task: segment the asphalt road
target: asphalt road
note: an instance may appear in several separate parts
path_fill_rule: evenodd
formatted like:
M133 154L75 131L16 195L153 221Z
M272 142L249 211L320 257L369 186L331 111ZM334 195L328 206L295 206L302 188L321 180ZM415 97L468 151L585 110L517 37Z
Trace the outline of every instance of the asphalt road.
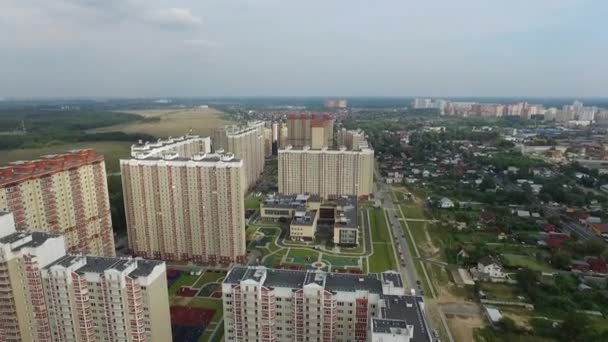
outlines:
M418 296L421 293L417 284L418 278L413 258L399 221L400 213L393 202L390 190L384 180L376 168L376 177L377 181L375 185L374 194L374 198L381 201L383 209L387 210L388 219L390 223L393 240L395 244L395 251L399 245L404 261L401 261L401 255L397 252L398 259L397 261L399 269L398 271L401 275L406 288L415 289ZM430 334L434 331L432 323L428 316L428 312L425 312L424 319ZM428 337L432 340L435 340L430 336Z

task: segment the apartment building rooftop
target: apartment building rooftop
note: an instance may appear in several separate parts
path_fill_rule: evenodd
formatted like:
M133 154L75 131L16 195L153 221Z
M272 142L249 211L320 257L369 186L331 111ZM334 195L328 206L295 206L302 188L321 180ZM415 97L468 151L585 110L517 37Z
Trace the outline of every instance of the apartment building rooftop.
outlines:
M10 163L6 166L0 168L0 186L5 186L14 183L18 183L44 176L68 170L69 169L91 163L95 163L103 161L104 157L95 153L92 149L74 149L62 154L56 154L42 155L39 159L23 161L15 161Z
M389 333L399 335L401 330L408 330L407 322L402 320L382 319L374 318L372 321L372 331L379 333Z
M52 238L56 238L61 235L42 232L18 231L5 236L0 238L0 244L5 244L12 245L10 250L15 251L28 247L34 248L42 245L48 240Z
M198 135L193 135L188 134L178 137L169 137L165 139L159 138L156 142L152 142L139 140L138 143L132 145L132 150L134 149L143 151L152 150L156 148L162 147L189 140L202 138Z
M324 287L326 291L335 291L354 292L360 290L366 290L372 293L382 293L382 284L376 274L361 275L351 274L330 273L326 272L313 270L305 271L282 270L276 269L267 269L264 267L233 267L225 279L223 283L234 284L238 284L242 281L250 279L260 282L265 275L264 286L271 287L283 287L297 289L309 284L314 283Z
M284 149L279 149L279 153L291 152L298 153L319 153L342 154L346 153L349 154L355 154L363 152L373 152L373 149L369 147L368 142L360 142L358 147L353 149L349 149L345 146L341 146L337 149L329 148L326 146L319 148L313 148L307 145L302 147L295 147L291 145L287 145Z
M47 270L54 266L69 267L75 265L77 268L73 271L80 274L89 273L102 273L107 270L114 270L122 272L135 264L135 268L128 275L134 278L143 277L150 275L154 269L154 268L164 263L160 261L126 258L98 257L89 256L71 255L66 255L45 267Z
M414 341L419 342L431 340L429 335L427 326L423 316L423 298L419 296L408 296L384 295L385 307L382 308L382 318L390 320L399 320L407 322L408 325L413 325Z
M191 157L184 157L175 152L168 152L161 155L155 155L153 154L136 158L137 160L156 161L164 160L169 161L177 161L186 162L190 161L201 162L210 162L215 163L219 162L228 163L237 163L241 162L241 159L236 158L233 154L229 153L202 153L196 154Z
M303 207L308 202L321 202L321 196L314 194L301 194L293 195L271 194L262 202L263 206L269 208L299 208Z

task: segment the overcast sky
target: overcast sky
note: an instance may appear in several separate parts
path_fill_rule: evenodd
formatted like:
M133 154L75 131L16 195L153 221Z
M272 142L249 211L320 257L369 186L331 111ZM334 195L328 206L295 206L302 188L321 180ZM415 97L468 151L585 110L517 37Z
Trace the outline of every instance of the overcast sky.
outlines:
M55 97L78 96L120 97L207 96L332 96L555 96L608 97L608 0L592 0L285 0L0 0L0 97Z

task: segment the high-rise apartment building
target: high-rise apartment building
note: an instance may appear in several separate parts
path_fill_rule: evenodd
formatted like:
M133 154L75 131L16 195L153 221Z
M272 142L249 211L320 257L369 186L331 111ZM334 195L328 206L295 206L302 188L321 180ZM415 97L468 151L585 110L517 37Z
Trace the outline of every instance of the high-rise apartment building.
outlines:
M327 115L292 114L288 116L288 144L292 145L293 147L300 148L307 146L314 148L333 147L333 119Z
M171 331L165 266L162 262L136 259L71 255L67 255L63 236L44 232L16 231L11 213L0 213L0 341L157 341L162 342L171 340Z
M264 132L264 122L260 121L250 122L243 126L228 126L216 129L212 141L215 152L221 151L231 153L237 158L243 160L246 178L246 189L256 183L263 171L265 159Z
M406 295L400 275L394 272L386 272L379 275L373 274L364 275L329 273L322 271L298 271L269 269L260 267L235 267L228 273L222 285L225 337L225 341L330 341L334 342L367 341L379 342L383 341L424 342L432 340L425 319L425 303L421 296Z
M272 155L273 141L273 132L271 127L265 127L264 130L264 153L265 157L269 157Z
M165 153L160 157L144 157L120 161L130 250L134 255L169 260L195 261L201 263L216 263L243 262L246 253L245 244L244 199L246 179L243 161L236 158L231 154L196 154L186 158L176 153Z
M364 131L359 129L355 130L349 130L342 128L337 134L337 142L339 147L345 147L349 150L356 150L367 146L367 142Z
M317 194L324 198L329 198L334 196L351 195L359 197L367 196L373 192L374 151L364 141L359 143L356 149L350 150L345 147L336 150L327 148L317 149L312 149L308 147L297 149L290 146L284 149L279 150L278 167L279 192L288 195L304 193Z
M115 255L105 164L103 156L98 155L91 149L69 151L64 154L46 155L37 160L12 162L8 166L0 168L0 211L13 211L17 229L35 228L39 231L64 234L69 251L102 256L111 256Z
M201 153L207 153L211 152L211 139L208 137L201 137L197 135L187 135L176 138L170 137L166 139L160 139L155 142L146 142L144 143L141 141L131 147L131 157L141 159L148 158L162 158L163 154L176 153L185 158L189 158L194 155Z

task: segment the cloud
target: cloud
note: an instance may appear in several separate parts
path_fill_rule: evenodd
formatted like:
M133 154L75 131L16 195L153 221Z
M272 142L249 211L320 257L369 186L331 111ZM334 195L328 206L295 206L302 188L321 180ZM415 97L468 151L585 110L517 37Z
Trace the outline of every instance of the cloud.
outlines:
M160 9L147 11L142 15L142 19L147 22L163 26L170 27L181 28L196 27L202 25L202 19L192 13L190 9L184 8L168 8L166 9Z

